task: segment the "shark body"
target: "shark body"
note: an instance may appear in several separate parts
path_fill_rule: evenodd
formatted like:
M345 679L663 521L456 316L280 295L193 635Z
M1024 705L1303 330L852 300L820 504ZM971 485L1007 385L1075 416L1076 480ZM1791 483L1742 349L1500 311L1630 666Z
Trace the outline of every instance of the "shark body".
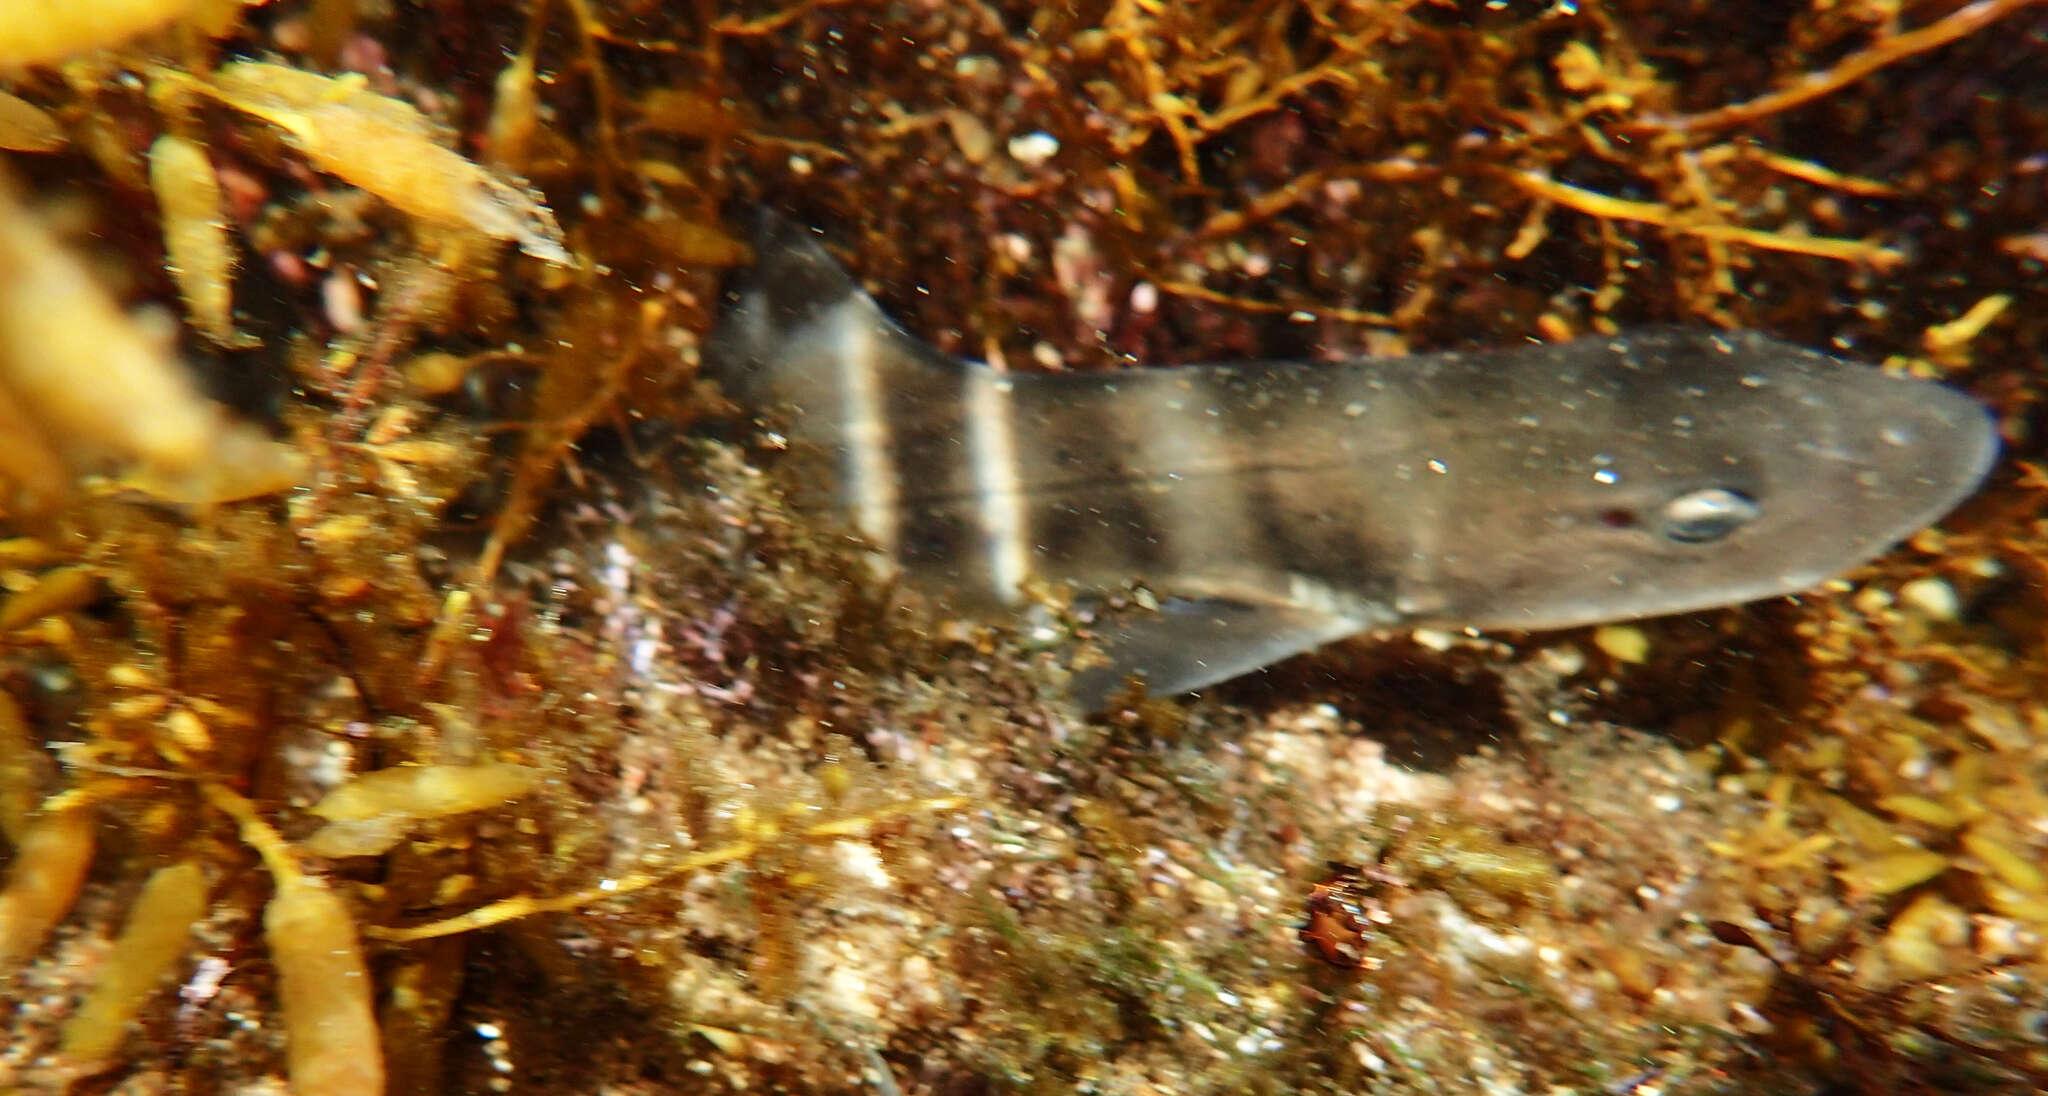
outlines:
M842 513L889 566L956 615L986 617L1018 608L1028 578L1100 593L1143 586L1161 608L1116 619L1102 635L1111 665L1075 675L1076 701L1094 708L1134 672L1157 694L1191 691L1350 634L1408 626L1546 629L1728 605L1802 591L1871 558L1945 514L1976 488L1997 454L1997 434L1985 409L1961 393L1743 332L1667 329L1478 353L1436 353L1321 364L1254 362L1078 374L1010 373L944 355L891 322L806 228L772 221L763 233L756 266L707 346L707 369L736 401L774 416L791 441L794 501Z

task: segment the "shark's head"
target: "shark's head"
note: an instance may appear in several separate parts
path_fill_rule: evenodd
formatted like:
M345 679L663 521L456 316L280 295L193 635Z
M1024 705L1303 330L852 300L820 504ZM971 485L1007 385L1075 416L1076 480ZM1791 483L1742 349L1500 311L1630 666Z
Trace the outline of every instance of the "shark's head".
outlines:
M1471 417L1492 435L1479 440L1459 415L1436 425L1467 465L1450 470L1433 499L1444 541L1416 557L1433 559L1427 580L1414 582L1407 611L1483 627L1544 628L1694 610L1799 592L1866 561L1944 515L1975 489L1997 456L1997 431L1984 408L1961 393L1744 333L1649 331L1610 341L1589 340L1558 346L1551 371L1519 369L1487 395L1488 412Z

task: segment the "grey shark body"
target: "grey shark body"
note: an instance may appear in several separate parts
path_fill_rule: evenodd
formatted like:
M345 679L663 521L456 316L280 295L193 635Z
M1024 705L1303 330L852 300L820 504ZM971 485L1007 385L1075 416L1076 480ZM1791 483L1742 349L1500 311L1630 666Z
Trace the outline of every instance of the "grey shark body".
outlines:
M1161 608L1116 619L1102 637L1112 664L1075 677L1076 700L1094 707L1133 672L1157 694L1194 690L1346 635L1412 625L1540 630L1733 604L1805 590L1872 557L1946 513L1976 487L1997 454L1996 432L1984 409L1962 394L1745 333L1668 329L1479 353L1438 353L1317 365L1259 362L1069 374L1011 373L945 356L892 323L805 229L776 222L764 232L756 266L708 346L707 367L736 401L772 415L791 441L795 502L841 512L890 567L960 616L989 616L1019 607L1027 578L1097 593L1144 587Z

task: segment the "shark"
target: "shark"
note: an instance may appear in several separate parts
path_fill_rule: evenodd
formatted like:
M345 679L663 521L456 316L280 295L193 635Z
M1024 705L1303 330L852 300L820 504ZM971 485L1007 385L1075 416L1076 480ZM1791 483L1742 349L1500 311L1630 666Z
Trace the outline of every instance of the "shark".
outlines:
M755 265L734 284L704 351L705 373L785 440L791 504L838 515L872 550L878 567L928 595L947 615L984 620L1026 609L1036 582L1105 601L1136 590L1150 611L1105 614L1096 637L1107 661L1073 674L1076 704L1097 710L1136 674L1155 695L1192 692L1343 637L1399 629L1546 630L1721 607L1807 591L1869 560L1945 515L1979 487L2000 450L1989 412L1965 393L1744 331L1662 328L1499 349L1361 357L1333 363L1254 361L1081 372L1012 372L946 355L893 322L826 248L818 231L770 214L758 234Z

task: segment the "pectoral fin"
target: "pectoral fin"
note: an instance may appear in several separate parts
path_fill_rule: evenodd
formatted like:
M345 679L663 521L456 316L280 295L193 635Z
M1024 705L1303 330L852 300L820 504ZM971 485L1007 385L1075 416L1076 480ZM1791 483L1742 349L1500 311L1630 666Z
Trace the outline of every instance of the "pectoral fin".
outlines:
M1290 602L1241 600L1220 598L1166 599L1156 612L1133 612L1102 627L1098 642L1111 663L1076 673L1071 691L1083 710L1100 710L1133 674L1141 674L1150 695L1168 696L1198 689L1364 630L1367 625L1353 618Z

